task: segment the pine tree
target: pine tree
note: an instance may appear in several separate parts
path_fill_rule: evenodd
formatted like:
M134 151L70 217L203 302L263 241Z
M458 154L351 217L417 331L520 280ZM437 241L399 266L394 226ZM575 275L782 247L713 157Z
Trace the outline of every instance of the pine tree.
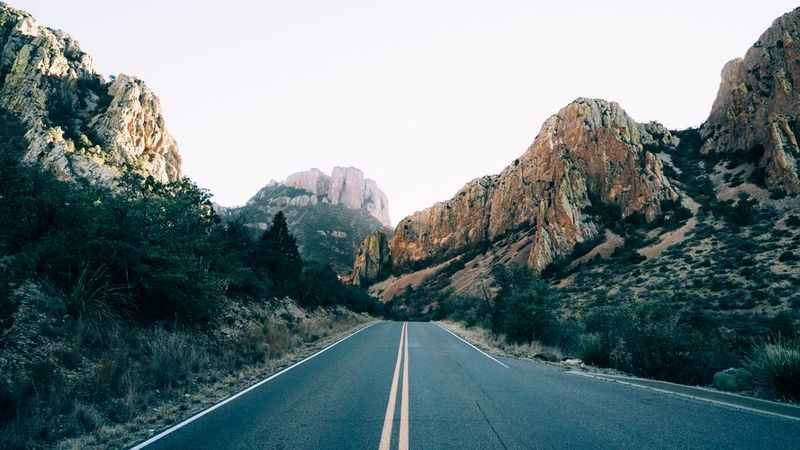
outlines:
M291 294L292 287L296 285L302 271L303 263L294 237L289 231L285 216L281 211L274 216L272 225L262 235L257 246L256 265L264 269L269 273L275 284L284 288L284 294Z

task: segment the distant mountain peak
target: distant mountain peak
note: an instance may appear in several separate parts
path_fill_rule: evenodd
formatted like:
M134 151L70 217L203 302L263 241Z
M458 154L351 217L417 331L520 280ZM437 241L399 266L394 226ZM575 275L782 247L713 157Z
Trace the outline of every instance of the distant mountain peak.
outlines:
M333 168L331 175L325 173L316 167L306 171L298 172L288 176L282 184L293 187L299 188L324 197L332 204L340 204L351 209L363 209L378 220L384 227L391 227L388 205L388 198L379 188L375 181L365 177L363 171L354 167L337 167Z

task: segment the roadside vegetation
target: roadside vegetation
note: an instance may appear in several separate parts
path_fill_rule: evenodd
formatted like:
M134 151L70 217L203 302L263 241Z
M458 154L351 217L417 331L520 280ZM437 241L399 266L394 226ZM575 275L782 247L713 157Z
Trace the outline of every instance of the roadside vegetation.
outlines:
M798 320L800 316L800 219L782 196L768 192L757 164L762 148L731 155L705 155L699 151L702 141L698 130L690 129L675 133L681 139L679 147L653 149L670 155L670 163L664 166L675 187L698 206L694 214L677 202L663 202L664 219L648 224L634 216L622 218L617 208L594 201L588 211L598 222L624 239L624 245L607 257L597 257L578 265L570 264L602 241L602 236L578 246L573 254L550 265L539 277L524 268L495 268L492 274L494 281L479 298L462 298L447 292L441 280L423 285L388 305L394 310L435 319L450 319L489 333L489 340L477 331L474 336L491 345L515 349L524 344L539 352L579 358L586 364L623 371L640 376L694 385L730 385L720 381L744 376L746 382L733 384L734 390L744 390L764 397L800 401ZM681 226L693 216L696 224L689 233L656 256L644 257L639 250L655 243L664 233ZM437 307L419 308L414 299L420 296L433 296ZM723 200L717 194L727 192Z
M741 335L725 327L725 323L701 312L676 310L666 298L633 298L618 294L603 297L578 312L567 307L569 299L562 291L551 287L526 267L505 268L497 265L495 271L501 289L494 299L450 296L442 300L430 319L453 321L462 324L461 334L487 347L513 356L534 357L549 361L577 358L591 366L613 369L643 377L694 385L709 385L717 372L732 367L745 367L753 374L759 396L789 400L800 400L800 340L796 337L780 337L790 329L785 322L786 318L775 320L749 334ZM758 341L755 333L771 336Z
M129 172L113 192L103 188L60 181L37 167L20 163L24 142L18 122L9 113L0 113L0 277L0 449L53 448L62 440L116 428L116 447L124 446L125 424L175 400L188 398L235 374L250 370L262 373L274 362L286 358L315 342L369 320L368 314L379 314L382 306L360 289L341 284L330 266L303 261L282 214L276 214L270 227L255 240L241 223L226 223L214 214L208 194L187 179L165 185ZM186 412L203 402L185 404Z

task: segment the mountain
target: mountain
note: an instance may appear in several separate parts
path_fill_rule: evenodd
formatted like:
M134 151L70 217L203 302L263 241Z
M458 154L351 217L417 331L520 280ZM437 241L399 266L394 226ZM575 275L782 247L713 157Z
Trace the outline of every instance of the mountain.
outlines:
M709 117L700 130L704 141L702 149L703 154L743 154L757 162L757 169L763 173L764 183L770 190L794 194L800 193L800 179L798 175L798 159L800 152L798 145L800 102L796 84L800 81L800 46L798 32L800 28L800 13L796 10L776 20L744 57L732 60L723 68L721 84Z
M18 116L23 123L27 145L24 161L36 162L49 169L61 179L82 180L94 183L113 184L115 179L128 171L134 171L162 182L178 180L181 176L181 160L175 141L166 128L158 98L138 79L123 74L106 81L95 69L91 57L82 50L77 42L64 32L42 26L28 14L0 2L0 107Z
M300 188L325 198L329 204L340 204L350 209L363 209L378 220L384 227L391 228L391 223L388 208L388 198L378 187L375 181L364 177L363 171L353 167L334 167L330 176L315 168L290 175L284 182L285 185Z
M401 220L385 246L366 241L354 265L355 281L389 301L411 288L445 296L494 296L499 288L493 267L527 265L568 296L574 309L593 302L599 297L620 293L643 300L662 294L681 296L673 306L736 316L752 325L755 316L767 320L800 304L790 286L800 286L800 271L796 256L800 250L800 203L798 177L800 96L795 85L800 79L800 8L777 19L747 54L725 66L719 91L707 121L698 129L671 131L657 123L637 123L616 102L579 98L548 119L528 150L499 174L469 181L452 199L434 205ZM386 260L391 270L367 268L368 262ZM437 307L433 299L423 310Z
M316 169L291 175L282 183L273 182L263 188L242 207L219 209L228 220L238 220L252 228L261 231L266 230L275 214L280 210L285 214L291 233L296 237L301 255L307 259L331 264L332 268L342 275L350 271L353 258L362 240L371 233L381 230L389 231L388 199L373 180L365 179L362 172L355 168L345 168L335 167L330 177Z
M483 177L469 182L453 198L416 213L400 221L389 243L389 252L395 271L405 271L434 265L465 254L485 251L502 241L503 246L492 249L505 262L523 263L541 271L559 257L568 253L578 244L595 238L603 228L601 208L616 208L623 218L636 217L648 224L661 217L665 203L671 204L680 197L663 172L663 162L647 146L674 146L678 139L658 123L640 124L631 119L617 104L595 99L578 99L547 120L531 147L499 175ZM357 263L354 272L361 270Z

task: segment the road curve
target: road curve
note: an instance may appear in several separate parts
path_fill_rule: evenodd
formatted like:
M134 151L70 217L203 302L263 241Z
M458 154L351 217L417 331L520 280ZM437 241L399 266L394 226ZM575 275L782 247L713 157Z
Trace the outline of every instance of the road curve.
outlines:
M433 323L382 322L363 330L313 358L147 445L145 449L378 449L383 437L384 448L437 449L647 449L651 448L710 449L800 449L800 421L729 408L715 404L581 376L530 361L488 357Z

